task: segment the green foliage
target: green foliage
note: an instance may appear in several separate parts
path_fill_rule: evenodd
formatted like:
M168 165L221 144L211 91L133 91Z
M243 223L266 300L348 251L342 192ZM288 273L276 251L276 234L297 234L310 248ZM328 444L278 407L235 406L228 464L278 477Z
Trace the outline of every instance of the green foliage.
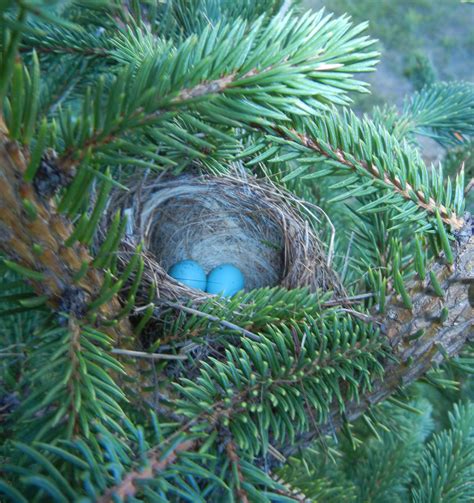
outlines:
M412 121L412 133L423 134L431 137L443 145L450 145L463 142L463 136L467 137L472 136L474 127L474 86L470 83L440 83L425 87L408 100L406 100L400 121Z
M308 499L316 503L355 503L357 500L357 487L350 481L345 479L344 473L339 463L327 458L324 448L320 447L311 447L304 459L291 458L285 466L278 473L294 490L299 491Z
M145 158L149 150L151 160L166 167L175 165L184 154L188 160L205 158L204 150L219 153L218 142L223 135L204 123L216 123L232 126L245 126L249 123L269 124L269 120L288 120L288 112L305 114L327 102L345 103L343 92L349 87L340 80L349 73L367 70L374 65L376 53L366 52L363 58L345 59L341 68L338 55L361 51L372 43L365 37L356 38L364 26L349 29L347 20L330 21L321 14L304 16L300 19L276 18L265 26L261 20L255 21L251 27L245 21L237 20L232 27L225 24L205 28L198 41L194 35L175 46L150 48L145 38L132 36L127 45L123 42L117 57L121 61L133 54L133 61L120 72L110 88L105 90L102 81L84 102L81 116L73 126L68 112L60 118L63 141L68 148L64 155L80 156L85 147L102 153L109 164L132 163L141 164L140 160L133 161L139 151ZM324 47L322 54L310 67L298 64L311 54L317 54ZM288 87L290 77L292 90L298 87L298 98L280 98L281 94L290 94ZM107 111L104 116L93 112L104 105ZM354 81L353 90L364 90L363 84ZM182 112L179 121L175 120L176 108ZM140 146L136 133L147 142ZM162 155L152 154L159 144ZM183 60L194 70L191 74L183 64ZM334 68L333 78L325 70ZM192 110L192 118L186 115L188 107ZM197 64L203 57L206 64ZM291 31L292 40L286 38Z
M270 325L260 332L261 342L255 342L245 339L240 350L229 344L225 351L226 358L223 362L210 357L209 363L202 362L200 376L194 381L182 378L177 390L186 398L178 404L179 413L192 418L207 413L213 409L213 404L219 404L224 426L230 430L238 446L253 457L268 449L268 437L272 436L277 444L293 444L297 433L307 430L313 420L322 423L328 421L329 405L334 399L340 409L345 410L340 382L344 381L346 395L356 399L371 386L367 376L380 374L382 369L376 358L383 356L383 347L377 332L362 322L334 315L326 320L314 320L309 317L303 327L288 323L280 329ZM307 408L315 410L308 413Z
M226 303L217 303L213 300L205 302L199 305L199 311L188 313L181 311L177 316L174 312L164 316L162 331L153 346L156 350L163 340L178 339L182 333L192 333L194 338L207 336L210 331L217 337L224 335L237 335L239 327L246 327L245 331L257 334L267 326L282 327L291 319L294 324L305 324L308 316L315 318L319 316L326 303L330 300L331 293L311 293L306 288L287 290L279 287L256 289L250 293L240 291ZM231 328L229 323L233 324L237 329ZM222 321L227 322L227 326L222 324Z
M408 500L407 487L411 479L413 471L417 468L423 447L423 443L433 428L430 416L432 410L428 402L413 404L424 411L421 415L398 411L393 407L396 418L397 430L388 432L381 431L378 438L372 437L365 440L363 444L353 452L348 452L344 458L346 476L357 488L357 501L378 502L404 502ZM364 459L364 463L353 463L357 459Z
M474 496L474 490L473 486L474 476L473 468L474 464L474 410L472 403L467 405L456 405L450 415L450 428L433 437L423 454L411 492L413 503L462 502L471 501Z
M299 132L281 126L276 131L271 129L268 136L260 144L260 149L267 151L259 156L259 161L272 159L290 151L295 151L299 153L298 163L300 167L284 175L283 181L302 175L306 180L339 173L348 175L343 183L344 191L328 202L339 202L349 198L359 198L375 193L379 193L380 189L390 189L390 194L358 209L361 214L369 210L374 211L380 206L398 208L400 214L399 219L412 223L418 222L420 226L426 225L429 209L420 203L419 192L423 193L422 203L431 198L446 207L449 212L461 213L463 208L463 179L458 179L454 188L444 186L442 172L434 169L428 171L417 151L405 143L400 143L384 129L367 119L361 120L352 113L345 110L341 113L334 111L322 114L317 122L312 122L304 118L294 118L300 132L306 136L302 137ZM327 158L323 170L311 168ZM331 185L333 190L341 186ZM275 146L268 149L269 142Z
M471 180L474 176L474 146L472 140L471 140L448 150L445 161L447 174L453 175L464 168L466 180ZM474 211L474 190L471 188L466 195L466 209L472 214Z
M468 501L472 500L473 432L472 404L455 404L449 415L449 427L433 435L435 424L432 417L432 407L426 399L412 403L424 413L408 412L388 404L377 407L372 416L378 425L377 430L368 427L368 416L357 423L356 431L361 443L354 451L347 439L338 445L328 438L329 445L320 444L308 449L302 458L293 458L278 474L296 490L302 491L307 497L316 502L349 501L380 502L433 502Z
M423 52L415 52L410 55L405 69L404 74L412 83L416 90L421 90L424 86L433 84L436 80L436 72L429 58Z
M407 138L413 143L416 135L429 136L444 146L450 146L462 143L472 135L474 120L474 87L472 83L464 82L451 82L449 83L437 83L426 86L412 96L405 100L402 111L398 113L395 109L386 107L382 109L376 108L373 113L375 121L387 127L390 132L399 138Z
M109 427L119 432L121 431L116 419L122 418L124 413L119 404L125 398L124 394L108 374L111 370L123 372L122 367L103 351L110 346L110 341L105 334L89 327L79 328L58 328L39 331L35 336L39 343L38 349L31 352L28 359L28 396L24 398L14 417L15 427L26 434L23 438L29 442L36 440L49 441L58 437L70 438L79 433L89 439L91 422L102 421Z

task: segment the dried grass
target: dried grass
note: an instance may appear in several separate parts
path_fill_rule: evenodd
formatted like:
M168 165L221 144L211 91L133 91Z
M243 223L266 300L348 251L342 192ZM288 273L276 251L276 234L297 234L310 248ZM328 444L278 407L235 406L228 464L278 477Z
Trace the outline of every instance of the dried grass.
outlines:
M112 215L120 207L129 217L127 233L119 258L125 265L139 242L144 242L145 284L156 283L158 298L170 301L190 299L196 301L208 298L209 294L185 286L167 275L166 271L176 262L186 259L197 260L207 272L221 263L231 263L239 267L245 278L246 290L263 287L279 285L289 289L307 286L312 291L319 288L342 293L343 289L337 276L331 268L326 251L316 233L317 218L310 207L282 189L268 182L239 172L226 176L197 175L188 173L177 177L162 176L152 179L145 177L125 194L117 192L110 201L108 214Z

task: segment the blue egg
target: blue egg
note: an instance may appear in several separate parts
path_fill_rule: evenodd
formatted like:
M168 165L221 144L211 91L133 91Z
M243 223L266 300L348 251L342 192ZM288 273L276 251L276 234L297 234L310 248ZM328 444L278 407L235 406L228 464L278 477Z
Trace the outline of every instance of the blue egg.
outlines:
M213 294L220 294L229 297L235 294L244 288L244 277L241 271L235 266L231 264L221 264L209 272L207 279L207 285L206 292Z
M196 262L192 260L184 260L173 265L168 271L168 275L189 287L205 291L206 287L206 274L202 267Z

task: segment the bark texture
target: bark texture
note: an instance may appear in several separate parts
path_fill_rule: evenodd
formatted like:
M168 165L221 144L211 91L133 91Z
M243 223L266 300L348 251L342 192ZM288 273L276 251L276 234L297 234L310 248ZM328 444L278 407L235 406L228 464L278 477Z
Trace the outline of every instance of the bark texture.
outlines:
M425 281L413 281L409 286L409 291L414 307L408 310L397 296L393 296L387 304L385 315L376 317L381 325L383 334L387 337L397 359L397 362L387 362L383 381L374 382L372 391L357 401L347 402L344 417L335 412L330 422L324 425L317 431L313 431L300 435L297 442L284 450L285 457L292 455L322 434L328 434L340 428L344 421L353 421L369 408L385 399L399 389L418 379L435 365L440 363L447 357L455 356L467 341L474 338L474 249L473 222L470 216L466 215L464 226L457 234L454 250L455 261L452 266L446 264L442 256L431 266L431 270L436 276L444 292L444 297L437 296L430 282L429 275Z
M9 140L6 129L0 119L0 252L8 258L23 267L42 274L42 279L29 279L37 295L46 296L48 304L55 309L72 311L76 318L80 318L88 304L97 297L103 282L103 273L92 266L93 260L86 247L77 242L70 247L65 245L73 230L71 222L57 211L53 200L40 196L32 183L25 183L23 177L28 165L28 151L22 148L15 142ZM99 307L97 321L114 319L121 308L117 295ZM131 330L128 321L123 320L111 328L107 328L107 332L123 343L131 339ZM77 282L73 277L87 264L87 272Z

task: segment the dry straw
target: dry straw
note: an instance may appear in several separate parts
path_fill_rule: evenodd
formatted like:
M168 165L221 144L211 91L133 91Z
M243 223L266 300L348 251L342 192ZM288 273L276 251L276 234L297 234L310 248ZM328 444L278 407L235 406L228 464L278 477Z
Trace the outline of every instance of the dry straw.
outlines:
M235 172L225 176L198 175L189 173L178 176L159 176L152 179L150 175L131 187L129 193L118 192L111 198L108 215L112 215L119 207L128 217L127 235L120 254L120 260L127 264L139 241L144 243L145 275L145 288L152 282L156 284L158 298L164 301L203 300L209 298L209 294L187 287L168 276L166 271L176 262L186 259L196 260L208 272L221 263L232 263L241 270L245 278L246 290L279 285L289 289L304 287L342 292L339 280L331 268L324 246L318 238L315 227L317 219L309 207L284 190L265 180Z

